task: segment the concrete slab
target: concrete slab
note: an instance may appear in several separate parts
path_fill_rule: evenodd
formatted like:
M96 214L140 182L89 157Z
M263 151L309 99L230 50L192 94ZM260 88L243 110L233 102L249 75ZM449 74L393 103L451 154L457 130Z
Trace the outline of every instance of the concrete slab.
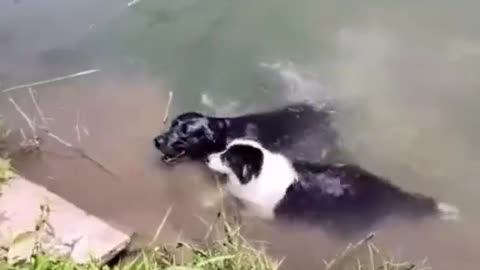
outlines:
M30 250L24 250L32 247L28 238L35 237L36 243L41 245L48 252L59 255L69 255L75 262L85 263L93 259L106 262L127 246L131 238L131 234L123 232L113 227L96 217L87 213L71 203L44 188L21 177L16 177L1 188L0 203L0 245L6 245L11 247L11 256L26 257L31 254ZM42 215L41 206L46 205L50 210L46 219L47 229L40 233L36 228ZM15 252L19 245L23 250Z

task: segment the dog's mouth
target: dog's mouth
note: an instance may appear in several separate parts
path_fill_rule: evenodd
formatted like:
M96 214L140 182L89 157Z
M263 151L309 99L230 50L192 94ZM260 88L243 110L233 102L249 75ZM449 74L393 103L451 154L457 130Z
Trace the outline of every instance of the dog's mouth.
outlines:
M185 150L175 155L164 154L162 157L162 161L167 165L172 165L179 161L180 160L187 155Z

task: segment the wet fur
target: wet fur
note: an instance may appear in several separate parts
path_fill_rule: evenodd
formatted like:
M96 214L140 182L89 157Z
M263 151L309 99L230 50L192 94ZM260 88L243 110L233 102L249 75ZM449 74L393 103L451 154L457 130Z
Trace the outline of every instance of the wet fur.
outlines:
M224 150L229 142L237 138L249 138L260 142L266 148L272 151L280 152L291 158L297 158L312 159L322 161L341 160L337 133L332 125L331 109L325 108L319 110L310 105L301 103L287 106L267 112L255 113L234 117L212 117L193 112L182 114L173 120L169 130L154 139L155 147L169 157L173 157L184 151L187 157L193 160L202 160L210 154Z
M275 212L277 217L284 220L317 223L327 229L347 236L366 232L374 228L389 217L394 217L416 221L429 217L433 217L439 214L439 205L435 199L419 194L408 192L393 184L388 180L367 171L356 165L349 164L327 165L303 161L297 161L292 164L300 177L300 181L296 182L287 189L285 196L277 205Z
M260 213L265 217L271 217L290 222L307 222L321 225L326 229L342 236L352 236L360 233L364 233L373 228L387 218L395 216L412 221L439 215L443 218L448 219L458 214L456 208L443 203L439 203L433 198L405 191L391 183L386 179L371 173L356 165L348 164L335 164L325 165L321 163L297 160L291 163L285 156L261 148L260 144L247 140L235 140L225 151L210 156L208 164L210 168L228 176L227 190L241 200L249 203L250 211ZM250 151L250 157L244 156L248 148L255 148L262 151ZM251 158L253 153L262 157ZM263 160L261 164L256 164L259 160ZM233 164L230 160L236 160ZM243 148L242 152L237 150Z

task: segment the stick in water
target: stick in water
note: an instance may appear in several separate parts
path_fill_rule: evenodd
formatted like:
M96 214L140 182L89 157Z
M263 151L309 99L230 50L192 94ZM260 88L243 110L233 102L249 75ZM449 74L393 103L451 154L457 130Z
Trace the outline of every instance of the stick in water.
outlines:
M52 133L47 127L43 127L37 126L39 130L45 132L45 134L63 145L79 154L81 158L85 159L91 162L95 165L101 170L113 177L117 179L122 179L114 173L105 166L100 162L88 155L83 149L75 147L74 145L64 140L58 136ZM15 101L14 99L10 97L9 100L14 106L17 111L25 120L27 122L33 133L34 139L37 140L37 135L35 126L33 122ZM22 131L22 136L26 137L24 133Z
M140 2L142 0L133 0L127 3L128 8L129 7L130 7Z
M79 123L80 121L80 113L78 110L76 116L76 121L75 130L77 135L77 139L78 143L81 143L81 136Z
M98 69L91 69L93 70L88 70L64 76L58 77L52 79L31 83L20 85L1 90L4 93L12 91L19 89L28 88L37 86L51 83L64 80L87 75L101 71Z
M15 101L13 98L9 97L9 102L12 103L12 104L20 115L24 118L28 125L31 130L32 134L36 139L37 135L35 127L32 121L27 115L20 107Z
M367 243L367 244L374 238L375 234L376 233L370 233L364 238L359 241L355 244L354 245L350 244L344 250L340 255L334 258L329 262L326 263L326 265L325 269L328 270L332 269L334 265L338 264L337 263L345 258L354 251L361 246Z
M37 100L34 93L34 89L31 87L29 87L28 90L32 100L32 102L34 105L36 109L38 114L39 114L40 118L41 121L44 126L47 126L47 120L42 110L41 110Z
M164 114L163 123L164 124L166 123L168 119L169 113L170 108L173 97L173 93L171 90L169 93L169 97Z

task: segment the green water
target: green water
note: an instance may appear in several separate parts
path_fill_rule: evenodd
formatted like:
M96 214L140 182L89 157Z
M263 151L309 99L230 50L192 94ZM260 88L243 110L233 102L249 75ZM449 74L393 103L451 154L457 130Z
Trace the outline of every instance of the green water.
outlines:
M297 1L275 0L252 1L214 0L143 0L128 8L127 1L73 1L47 0L42 2L8 1L0 2L0 38L0 57L26 74L42 69L36 62L34 67L32 61L45 51L62 49L90 51L92 57L120 66L129 65L146 67L171 85L184 108L199 108L201 93L207 92L221 101L229 99L242 101L243 105L260 100L266 101L279 94L275 87L265 87L264 76L258 68L260 62L272 63L281 60L289 60L300 66L308 67L319 75L322 82L342 91L362 91L361 86L344 85L353 78L345 69L352 69L352 64L344 61L357 61L359 73L364 72L361 65L369 66L380 57L382 42L388 39L388 49L393 49L392 56L410 61L419 60L415 53L420 54L425 58L420 60L426 69L440 65L457 70L458 63L438 62L446 59L444 48L453 40L465 40L475 47L479 37L477 11L480 6L477 2L464 0L456 3L445 1L398 1L390 2L368 1L326 1L304 0ZM407 73L381 63L388 76ZM459 62L462 68L478 67L478 59ZM447 71L443 76L455 81L457 75ZM353 33L346 40L340 41L343 32ZM368 78L368 88L378 87ZM67 64L74 66L78 59L72 58ZM0 72L7 73L12 71L10 67Z
M258 73L258 64L262 61L273 61L284 58L302 63L314 63L318 60L310 58L322 45L316 42L305 27L305 6L289 1L281 1L273 2L208 0L204 1L146 1L141 2L122 15L116 18L99 33L102 44L110 51L113 43L120 54L142 60L172 83L177 94L191 106L198 105L201 93L207 91L212 95L217 97L228 93L228 97L248 101L257 98L259 78Z
M480 5L474 2L462 1L462 5L444 1L394 2L384 3L373 1L314 1L310 0L292 1L228 1L216 0L194 1L189 0L171 1L144 0L120 12L88 37L96 48L103 48L102 54L109 52L115 57L125 57L147 65L170 83L185 107L198 108L201 93L206 92L220 100L228 98L242 101L246 103L261 99L266 100L278 94L275 89L267 89L267 94L259 89L263 79L257 68L260 62L271 63L280 60L289 60L301 66L308 66L320 75L322 81L344 91L357 91L350 85L345 85L345 81L353 80L346 69L352 68L352 63L344 63L346 59L355 59L358 65L353 72L364 72L361 65L369 66L380 57L382 43L387 39L395 57L411 61L412 66L417 65L416 61L422 62L426 69L438 64L457 69L449 62L437 63L446 59L443 47L453 39L477 40L480 33L476 26L478 21L476 11ZM354 34L344 45L339 45L339 36L346 29ZM383 66L386 75L396 77L406 71L393 70L388 66ZM466 60L461 66L478 65L478 60ZM426 52L426 58L419 61L415 54ZM448 70L443 76L457 77ZM368 77L371 88L378 87Z

